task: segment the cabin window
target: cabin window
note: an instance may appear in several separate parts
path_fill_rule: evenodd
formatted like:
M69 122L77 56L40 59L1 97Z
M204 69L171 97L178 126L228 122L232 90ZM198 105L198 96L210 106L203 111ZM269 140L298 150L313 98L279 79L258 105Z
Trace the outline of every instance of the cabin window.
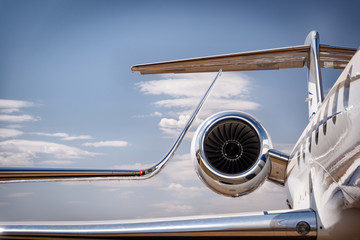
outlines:
M338 116L334 115L332 118L333 123L336 124L336 117Z
M297 163L299 167L300 164L300 151L298 151L297 158Z
M321 119L320 121L321 112L320 111L316 121L316 125L315 130L316 128L315 133L315 141L316 145L318 144L319 136L319 129L320 123Z
M323 132L324 136L326 136L327 126L328 111L329 105L329 101L327 101L326 106L324 111L323 120Z
M304 156L302 156L303 158L304 163L305 161L305 155L306 157L305 152L305 148L302 155Z
M315 134L315 140L316 146L318 144L319 132L319 128L317 128Z
M332 118L333 124L336 124L336 116L337 110L338 100L338 96L340 88L340 84L338 84L334 95L332 110Z
M311 153L312 141L313 127L313 125L310 129L309 136L309 153Z

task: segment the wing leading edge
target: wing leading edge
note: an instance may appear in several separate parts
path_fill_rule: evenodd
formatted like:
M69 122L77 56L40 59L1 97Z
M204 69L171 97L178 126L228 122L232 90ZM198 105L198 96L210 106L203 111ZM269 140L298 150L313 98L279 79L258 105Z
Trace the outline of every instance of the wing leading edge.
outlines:
M131 69L134 72L139 72L144 74L184 73L211 72L217 72L220 68L224 71L241 71L264 70L272 70L288 68L301 68L307 65L310 50L310 46L306 45L300 45L302 46L297 46L282 48L239 53L205 57L180 60L146 64L132 66ZM343 69L347 64L355 53L356 49L329 46L325 45L320 45L320 67L325 68L332 68Z

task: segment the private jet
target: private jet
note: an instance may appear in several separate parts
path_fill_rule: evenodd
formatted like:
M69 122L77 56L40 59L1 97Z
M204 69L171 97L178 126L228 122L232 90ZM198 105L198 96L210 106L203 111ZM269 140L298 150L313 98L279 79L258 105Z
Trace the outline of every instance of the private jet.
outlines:
M110 221L86 222L0 222L0 238L7 239L108 238L120 239L127 238L196 238L277 239L360 239L360 53L355 49L320 44L319 34L315 31L310 31L303 45L266 50L154 63L133 66L130 70L144 74L218 72L178 138L162 160L150 168L137 170L14 168L0 168L0 180L1 184L49 181L66 181L126 179L140 180L152 177L160 172L172 158L214 86L222 71L243 71L270 70L290 68L307 68L308 95L306 99L308 107L308 123L289 155L274 149L270 136L263 125L256 119L247 113L229 110L217 113L209 117L197 128L191 144L191 152L199 178L214 192L231 197L240 197L256 190L266 179L284 187L287 194L288 209L250 213L242 213L219 215ZM325 97L322 84L321 68L343 69L341 74Z

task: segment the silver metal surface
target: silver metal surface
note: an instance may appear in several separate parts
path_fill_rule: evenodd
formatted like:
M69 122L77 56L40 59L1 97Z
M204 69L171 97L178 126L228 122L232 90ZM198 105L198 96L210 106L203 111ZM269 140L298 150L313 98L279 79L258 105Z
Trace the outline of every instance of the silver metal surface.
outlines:
M228 196L238 196L246 194L254 190L263 183L268 176L270 171L270 163L268 160L268 153L269 149L272 149L272 143L270 138L262 124L250 115L242 112L220 112L210 117L199 126L195 134L192 142L191 153L195 164L195 168L200 179L209 187L216 192ZM238 119L247 123L256 131L259 138L261 147L259 155L256 161L251 168L244 172L237 174L227 174L219 171L210 164L206 158L203 146L205 136L211 126L225 119Z
M311 118L317 111L319 107L322 103L324 99L320 65L320 43L319 34L315 31L311 31L308 35L305 41L305 45L310 46L309 56L308 56L306 65L308 69L308 100L309 98L308 104L309 118Z
M0 183L28 182L72 180L100 180L123 179L147 179L157 174L168 162L174 155L181 143L185 135L191 126L193 122L207 98L214 86L216 81L221 74L222 70L220 69L218 73L212 82L195 110L177 139L165 157L158 163L152 167L142 170L102 170L80 169L52 169L30 168L0 168Z
M317 225L315 212L311 210L300 210L296 211L281 211L213 216L170 218L159 219L116 221L90 222L68 222L52 223L44 222L0 223L0 238L14 238L25 239L23 238L37 239L41 238L50 239L56 237L63 238L67 237L86 238L86 237L97 238L136 237L190 237L195 236L210 237L235 236L252 237L256 236L261 237L292 237L297 238L302 236L308 237L305 239L315 239L317 234Z
M286 171L289 160L289 156L286 154L276 150L272 149L268 152L271 164L271 168L270 173L268 179L278 184L283 185L285 184L286 178Z
M360 102L360 52L357 52L347 66L328 93L323 102L304 130L291 153L287 173L286 187L288 194L289 204L295 208L310 208L316 211L318 219L318 239L359 239L360 235L359 221L360 217Z

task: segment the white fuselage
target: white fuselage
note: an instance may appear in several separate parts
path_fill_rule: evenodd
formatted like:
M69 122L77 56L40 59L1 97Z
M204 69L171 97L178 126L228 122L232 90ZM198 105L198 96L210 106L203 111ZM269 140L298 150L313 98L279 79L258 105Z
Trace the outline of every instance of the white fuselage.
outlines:
M360 51L358 51L342 73L305 129L292 151L287 171L287 188L290 205L296 209L312 208L317 212L318 224L318 239L360 239L360 122Z

